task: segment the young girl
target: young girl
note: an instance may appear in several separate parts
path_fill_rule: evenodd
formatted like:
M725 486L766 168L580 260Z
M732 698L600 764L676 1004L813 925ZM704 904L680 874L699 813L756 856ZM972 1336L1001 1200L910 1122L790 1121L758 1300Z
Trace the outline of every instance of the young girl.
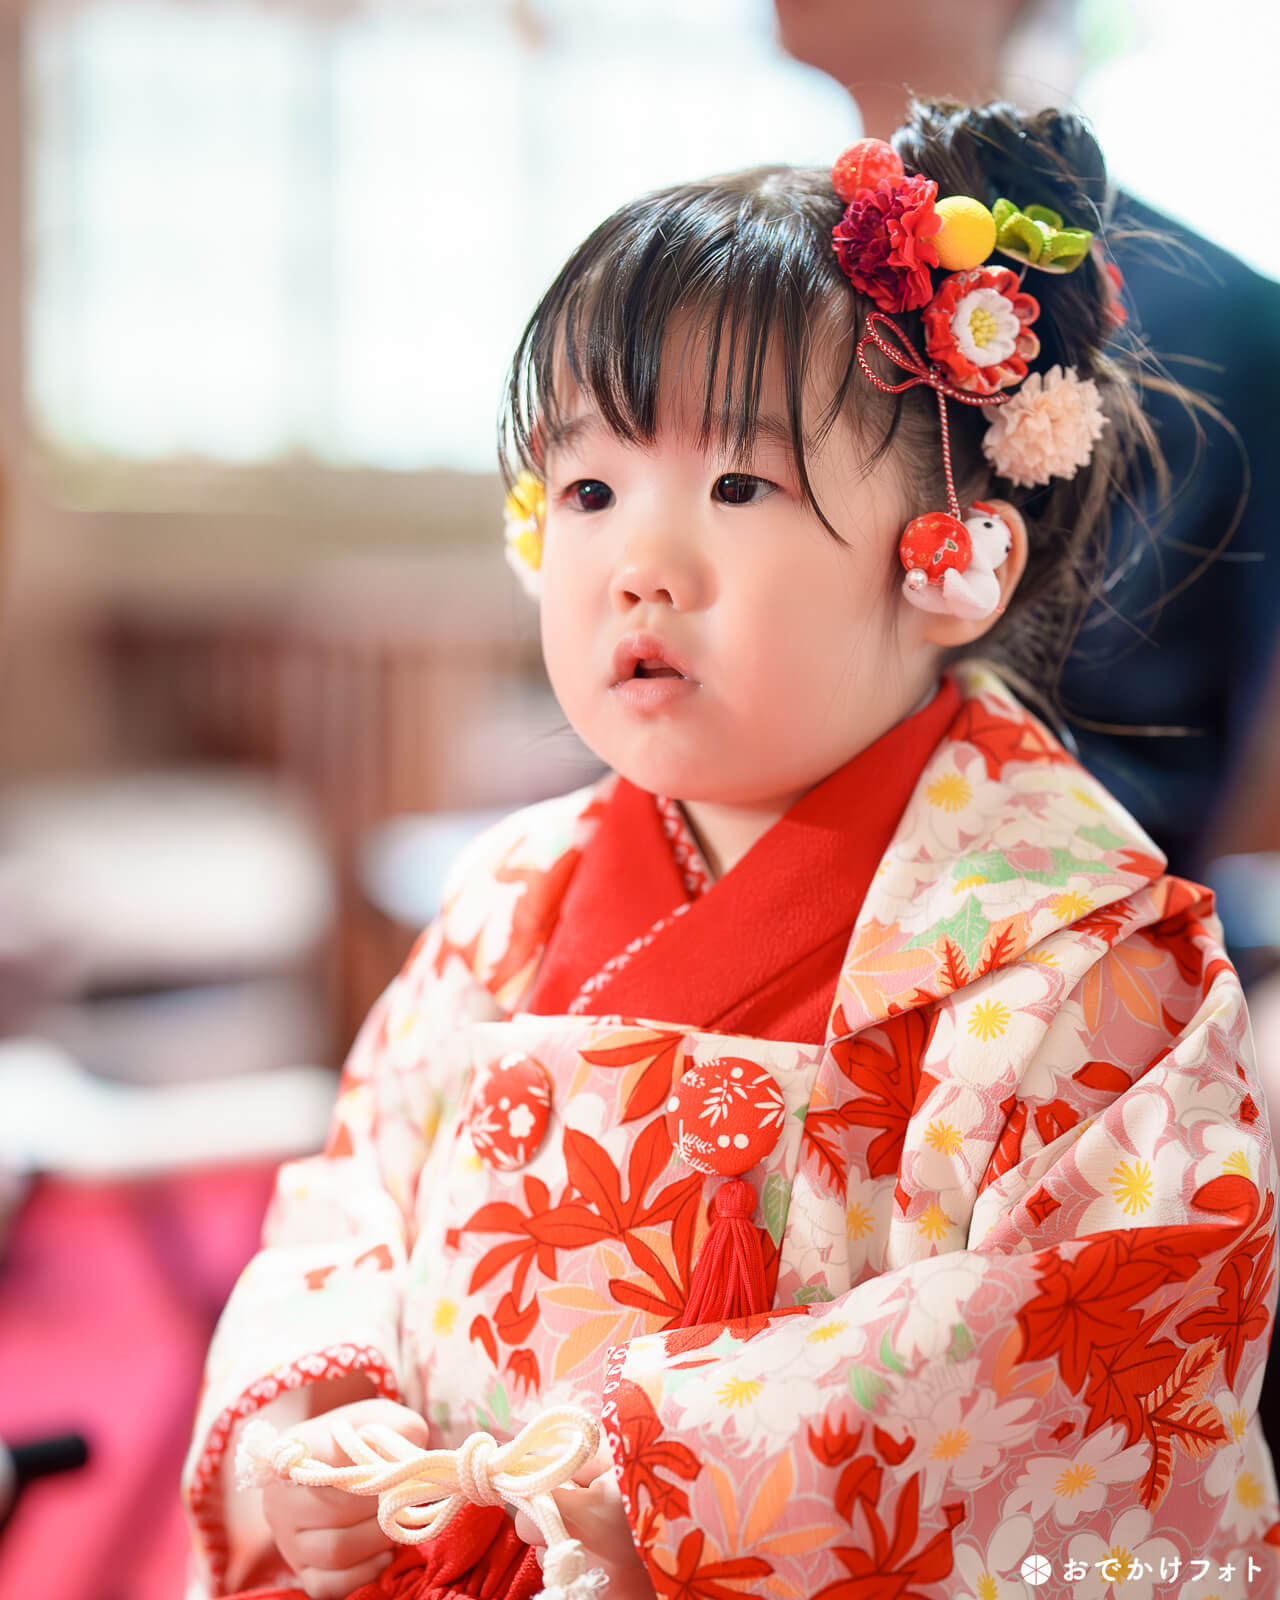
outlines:
M670 190L624 207L572 256L525 331L508 396L513 554L539 586L546 667L566 716L614 772L597 787L525 810L481 839L458 866L444 909L366 1024L348 1064L325 1157L284 1168L265 1236L216 1333L186 1483L205 1592L527 1597L543 1588L534 1542L559 1538L543 1487L615 1595L886 1597L1053 1595L1268 1596L1280 1577L1280 1506L1255 1408L1274 1309L1275 1166L1236 976L1221 949L1208 892L1169 875L1149 839L985 664L1048 696L1083 598L1089 553L1142 425L1115 340L1123 316L1098 238L1106 180L1094 142L1072 116L928 105L886 145L864 140L826 173L769 168ZM431 1522L427 1491L393 1488L400 1458L464 1446L430 1461L450 1499L434 1539L399 1547ZM258 1413L279 1427L265 1486L237 1488L230 1459ZM547 1554L547 1594L594 1594L594 1577ZM544 1443L491 1455L532 1422Z

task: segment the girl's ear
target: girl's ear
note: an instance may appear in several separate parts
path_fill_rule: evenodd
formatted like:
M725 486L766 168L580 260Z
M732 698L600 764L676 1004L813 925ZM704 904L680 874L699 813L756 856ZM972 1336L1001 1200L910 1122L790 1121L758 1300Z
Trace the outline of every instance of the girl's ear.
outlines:
M1001 591L998 606L989 616L975 620L944 613L929 615L922 636L929 642L949 649L971 643L991 630L1000 620L1026 567L1028 556L1028 540L1025 523L1019 511L1005 500L988 499L982 502L998 515L1009 530L1010 546L1008 554L995 573Z

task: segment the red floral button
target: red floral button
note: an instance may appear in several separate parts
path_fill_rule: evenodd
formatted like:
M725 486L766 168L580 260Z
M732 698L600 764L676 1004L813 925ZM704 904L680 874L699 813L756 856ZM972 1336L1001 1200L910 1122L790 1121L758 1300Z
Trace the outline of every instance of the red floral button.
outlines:
M785 1100L772 1075L757 1063L743 1058L720 1057L687 1068L675 1087L666 1105L667 1126L683 1160L700 1172L734 1177L757 1165L772 1151L780 1136L786 1116Z
M474 1092L468 1117L468 1131L477 1153L490 1165L501 1170L515 1170L531 1161L546 1133L552 1101L552 1083L546 1070L534 1058L513 1054L502 1058L489 1072Z

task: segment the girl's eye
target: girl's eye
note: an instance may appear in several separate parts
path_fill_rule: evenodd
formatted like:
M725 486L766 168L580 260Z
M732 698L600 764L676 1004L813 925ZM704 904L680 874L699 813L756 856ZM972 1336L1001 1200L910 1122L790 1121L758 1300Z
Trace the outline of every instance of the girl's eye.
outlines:
M608 485L598 480L580 480L570 486L566 496L567 502L577 509L589 512L596 512L605 510L614 502L614 493Z
M721 474L713 486L712 497L722 503L732 505L745 505L760 502L777 487L769 481L751 474L736 472Z

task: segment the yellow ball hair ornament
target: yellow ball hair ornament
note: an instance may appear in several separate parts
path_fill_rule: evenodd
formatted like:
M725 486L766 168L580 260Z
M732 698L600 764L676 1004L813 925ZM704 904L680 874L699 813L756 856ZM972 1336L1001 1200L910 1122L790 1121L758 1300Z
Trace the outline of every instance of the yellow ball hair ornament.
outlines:
M987 207L972 197L959 195L945 198L935 202L935 210L943 225L934 242L941 267L949 271L962 271L974 268L985 262L995 248L997 232L994 216Z

